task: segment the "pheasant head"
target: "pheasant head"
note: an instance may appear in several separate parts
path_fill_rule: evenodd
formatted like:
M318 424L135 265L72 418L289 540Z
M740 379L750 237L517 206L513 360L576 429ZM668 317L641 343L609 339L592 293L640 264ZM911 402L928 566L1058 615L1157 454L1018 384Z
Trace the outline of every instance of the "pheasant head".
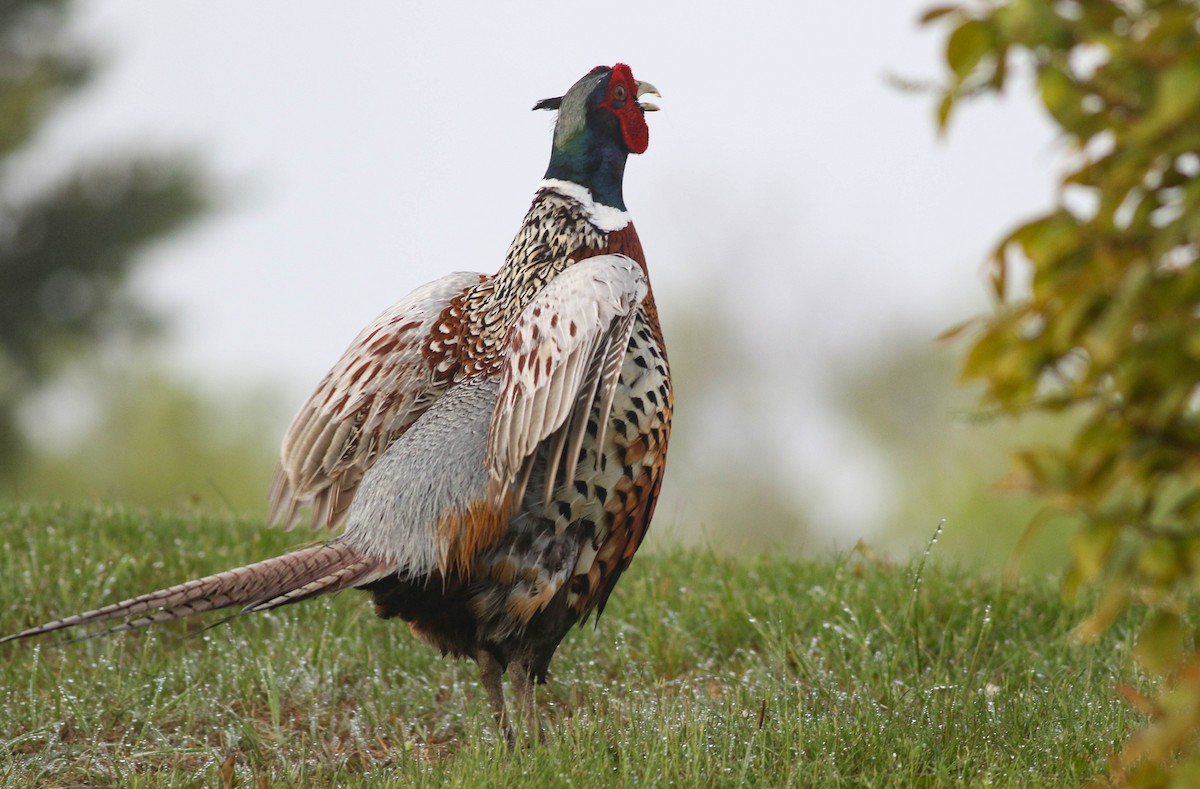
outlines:
M564 96L540 101L533 108L558 110L550 162L545 177L576 183L590 190L597 203L624 210L622 183L626 159L630 153L642 154L648 146L649 132L643 113L659 109L656 105L638 100L645 94L660 95L651 83L635 80L628 65L619 63L611 67L598 66L574 84Z

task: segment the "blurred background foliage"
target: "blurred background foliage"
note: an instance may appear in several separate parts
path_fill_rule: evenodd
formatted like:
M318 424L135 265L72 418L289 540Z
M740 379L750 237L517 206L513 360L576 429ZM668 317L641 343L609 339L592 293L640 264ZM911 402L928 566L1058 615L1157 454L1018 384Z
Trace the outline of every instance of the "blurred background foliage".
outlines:
M4 481L7 495L22 498L57 499L101 499L165 508L198 508L232 515L265 511L263 502L275 463L277 437L268 427L280 420L279 396L274 390L221 392L202 392L156 368L138 369L133 363L119 371L74 366L50 393L41 395L30 410L40 415L26 420L33 447L19 469ZM91 413L74 426L70 435L38 429L37 425L56 409L83 407ZM87 403L79 402L86 390Z
M838 387L844 394L842 402L852 421L881 452L893 481L892 514L880 545L902 556L929 538L935 524L944 519L947 523L939 539L939 553L994 571L1043 572L1059 569L1071 533L1064 522L1025 537L1024 527L1038 511L1039 504L1014 493L1007 475L1011 453L1031 442L1054 440L1067 436L1070 427L1046 416L1016 421L1008 415L980 406L982 388L958 382L962 348L958 344L933 342L916 336L903 336L889 353L844 367L839 376Z
M103 152L37 188L9 175L43 120L87 86L98 68L84 41L68 40L66 0L23 0L5 5L0 21L0 206L0 493L12 497L108 499L154 506L261 514L279 440L295 404L269 388L205 390L168 372L170 318L138 299L129 283L148 246L190 226L215 207L215 188L195 156L173 153L127 155ZM941 542L943 554L997 570L1010 558L1031 507L996 486L1010 448L1041 429L975 413L977 394L954 382L954 349L933 341L940 325L897 327L875 357L849 359L836 370L794 370L793 376L826 375L833 383L835 409L852 432L872 447L886 479L864 475L861 495L886 496L888 513L867 538L873 550L903 555L922 545L941 519L948 521ZM680 402L675 429L691 439L673 444L669 484L706 514L702 523L682 523L665 508L656 520L654 536L750 553L774 549L798 553L849 548L861 535L832 535L811 503L812 482L791 472L780 432L763 414L787 409L795 394L778 374L766 375L770 356L747 354L738 301L721 282L707 282L686 298L689 309L664 314ZM1026 569L1052 568L1066 530L1047 530L1027 553Z
M151 306L136 301L125 287L139 252L204 214L213 202L199 165L187 156L140 152L99 154L37 184L21 166L21 156L48 116L87 85L96 65L85 49L64 34L69 4L60 0L12 0L0 6L0 474L9 479L22 475L39 450L30 444L28 431L18 423L21 407L82 360L128 357L130 351L159 332L161 318ZM130 370L115 371L115 380Z

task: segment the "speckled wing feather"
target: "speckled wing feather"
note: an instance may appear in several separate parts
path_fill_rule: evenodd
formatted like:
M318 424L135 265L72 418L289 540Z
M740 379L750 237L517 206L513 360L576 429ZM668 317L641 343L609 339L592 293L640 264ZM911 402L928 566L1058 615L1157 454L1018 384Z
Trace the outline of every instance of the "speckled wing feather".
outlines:
M481 274L458 271L423 286L387 310L361 332L297 414L283 439L280 463L270 492L270 520L291 528L299 520L299 509L311 504L313 528L334 528L342 519L366 470L392 441L405 430L443 393L448 382L438 381L422 351L435 323L454 297L485 279Z
M492 478L491 496L495 502L515 484L514 499L522 499L530 465L541 443L551 438L546 497L550 496L561 460L565 457L568 476L572 476L593 403L601 403L600 425L606 424L619 370L632 329L635 310L647 293L647 282L639 266L625 255L600 255L579 262L559 274L519 315L509 335L498 395L489 430L486 463Z

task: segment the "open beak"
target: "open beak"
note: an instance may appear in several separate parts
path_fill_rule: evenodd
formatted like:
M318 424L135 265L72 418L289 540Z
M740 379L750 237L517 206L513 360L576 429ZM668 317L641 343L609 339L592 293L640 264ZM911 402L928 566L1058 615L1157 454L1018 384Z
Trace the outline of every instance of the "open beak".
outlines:
M636 95L639 100L640 107L645 111L658 111L660 108L655 104L648 102L642 102L640 99L643 95L650 94L661 97L660 92L651 83L643 81L636 81Z

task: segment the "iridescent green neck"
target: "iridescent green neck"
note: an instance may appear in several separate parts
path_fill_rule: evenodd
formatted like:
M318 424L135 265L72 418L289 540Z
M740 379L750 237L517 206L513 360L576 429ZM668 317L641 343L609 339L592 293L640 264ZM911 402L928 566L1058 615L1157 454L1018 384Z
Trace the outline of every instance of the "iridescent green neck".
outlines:
M622 210L627 210L623 198L623 175L628 153L622 146L607 136L595 133L592 129L585 127L568 140L560 141L556 139L551 158L545 177L576 183L590 190L595 202Z

